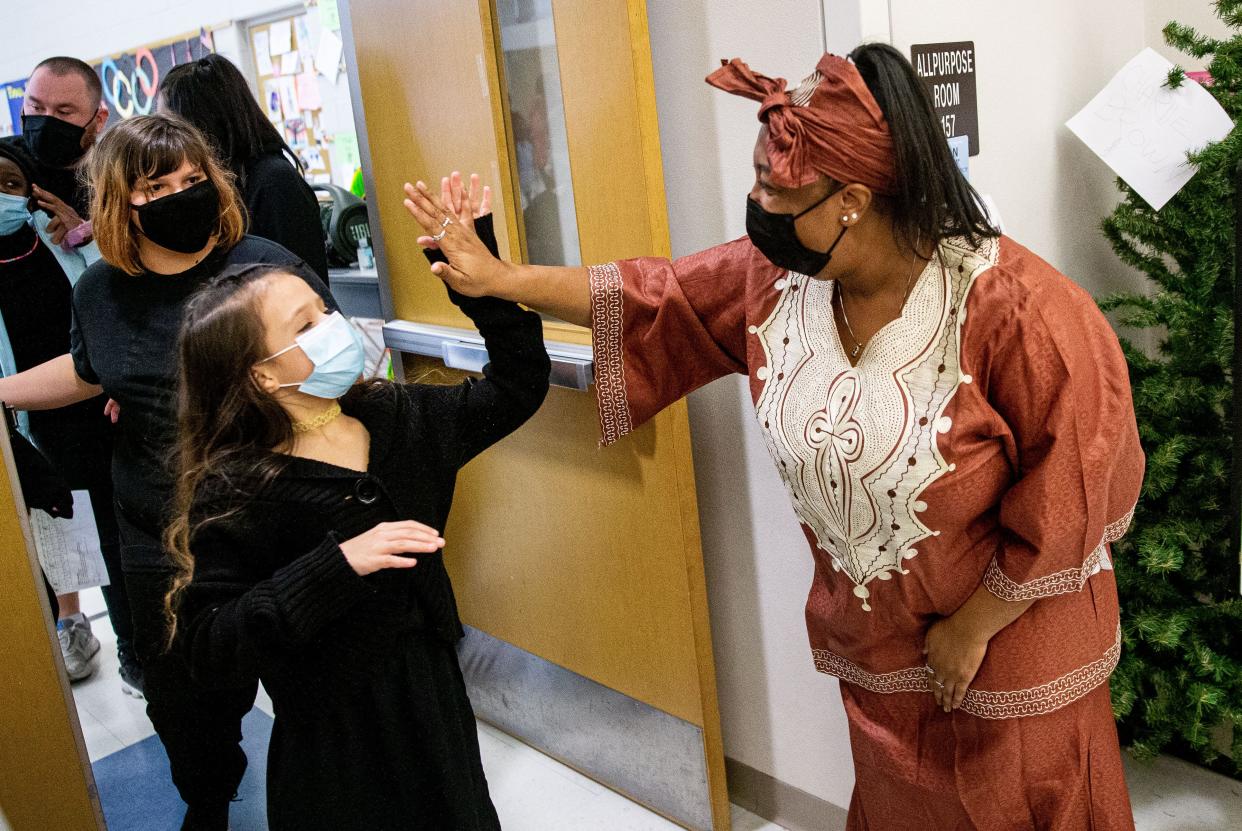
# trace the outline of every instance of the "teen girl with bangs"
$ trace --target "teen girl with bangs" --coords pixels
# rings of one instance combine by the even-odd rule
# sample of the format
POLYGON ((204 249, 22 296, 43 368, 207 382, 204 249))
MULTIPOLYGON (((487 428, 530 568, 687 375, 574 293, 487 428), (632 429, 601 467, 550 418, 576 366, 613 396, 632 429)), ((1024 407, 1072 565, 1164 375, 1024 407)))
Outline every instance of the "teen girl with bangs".
POLYGON ((121 406, 112 470, 122 545, 121 557, 134 623, 134 651, 144 670, 147 711, 168 755, 173 780, 188 807, 182 829, 227 829, 229 804, 245 770, 246 758, 239 745, 241 718, 252 708, 257 684, 255 678, 238 678, 235 686, 206 693, 193 682, 181 657, 167 654, 164 603, 174 563, 161 544, 174 480, 169 465, 175 428, 176 338, 190 296, 232 264, 264 262, 281 266, 330 307, 335 305, 326 287, 298 258, 272 242, 248 236, 230 174, 216 161, 200 131, 180 119, 159 115, 128 119, 103 134, 87 162, 95 234, 103 259, 87 269, 73 289, 71 352, 0 381, 0 400, 18 410, 41 410, 64 406, 105 393, 121 406))
MULTIPOLYGON (((469 831, 500 828, 485 782, 473 716, 454 648, 463 632, 440 551, 458 469, 519 426, 543 403, 550 373, 539 316, 507 301, 450 295, 482 333, 490 358, 481 378, 453 386, 359 382, 364 360, 359 333, 301 279, 282 267, 255 266, 229 271, 191 301, 181 333, 177 501, 166 544, 179 568, 168 603, 177 645, 200 683, 234 686, 258 675, 272 698, 276 714, 267 762, 268 827, 276 830, 469 831)), ((458 221, 471 226, 475 212, 469 197, 459 202, 458 221)), ((481 235, 494 252, 490 215, 477 222, 481 235)))

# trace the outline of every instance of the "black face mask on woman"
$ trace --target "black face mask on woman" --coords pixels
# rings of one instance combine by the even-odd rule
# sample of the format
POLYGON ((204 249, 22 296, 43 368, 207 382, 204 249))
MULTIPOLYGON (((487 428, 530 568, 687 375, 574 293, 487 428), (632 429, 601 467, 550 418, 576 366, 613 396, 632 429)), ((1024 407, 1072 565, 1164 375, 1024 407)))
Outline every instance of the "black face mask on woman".
POLYGON ((52 168, 64 168, 72 165, 82 158, 85 152, 82 143, 86 129, 55 117, 44 115, 22 115, 22 135, 31 152, 40 163, 52 168))
POLYGON ((748 236, 757 249, 771 262, 778 267, 796 273, 814 277, 829 264, 833 252, 849 227, 844 225, 840 233, 827 252, 816 251, 803 245, 797 235, 795 223, 797 219, 818 207, 838 191, 833 191, 799 213, 795 214, 769 212, 748 195, 746 225, 748 236))
POLYGON ((217 231, 220 214, 219 191, 209 179, 181 191, 135 207, 141 232, 154 243, 172 251, 188 254, 200 252, 207 245, 213 233, 217 231))

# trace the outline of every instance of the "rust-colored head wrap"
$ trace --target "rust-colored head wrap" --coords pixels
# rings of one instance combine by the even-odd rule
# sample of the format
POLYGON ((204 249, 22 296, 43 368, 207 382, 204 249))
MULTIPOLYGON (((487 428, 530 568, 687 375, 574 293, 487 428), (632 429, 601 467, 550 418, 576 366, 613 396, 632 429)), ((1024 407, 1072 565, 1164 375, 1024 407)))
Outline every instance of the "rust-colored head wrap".
POLYGON ((860 183, 880 194, 892 194, 896 190, 892 138, 880 108, 856 68, 849 60, 826 53, 817 64, 816 71, 792 91, 786 91, 786 80, 755 73, 740 58, 727 61, 706 79, 708 83, 722 90, 761 102, 758 118, 769 126, 768 153, 772 180, 781 187, 802 187, 823 174, 840 183, 860 183))

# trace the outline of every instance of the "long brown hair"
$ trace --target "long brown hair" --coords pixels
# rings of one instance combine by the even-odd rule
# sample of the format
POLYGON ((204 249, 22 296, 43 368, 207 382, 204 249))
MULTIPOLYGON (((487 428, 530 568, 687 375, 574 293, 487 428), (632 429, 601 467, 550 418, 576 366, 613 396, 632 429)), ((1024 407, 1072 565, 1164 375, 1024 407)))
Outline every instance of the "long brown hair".
POLYGON ((95 239, 104 260, 134 276, 144 270, 139 259, 139 235, 132 220, 131 197, 139 180, 157 178, 176 171, 185 161, 200 168, 219 193, 220 211, 216 235, 218 248, 231 249, 243 238, 246 225, 231 173, 217 159, 203 134, 191 124, 176 116, 161 114, 130 118, 105 131, 89 154, 83 174, 91 193, 91 215, 95 239))
POLYGON ((226 269, 188 302, 178 341, 177 432, 174 463, 176 488, 173 517, 165 532, 164 544, 177 569, 165 602, 170 646, 175 637, 177 601, 195 573, 191 545, 194 534, 207 524, 232 516, 247 492, 278 473, 283 459, 271 450, 290 445, 294 435, 289 414, 274 398, 260 389, 253 379, 252 367, 267 356, 266 334, 258 306, 271 277, 289 274, 288 269, 269 265, 246 265, 226 269), (223 479, 234 498, 222 500, 222 510, 203 516, 194 503, 201 487, 210 476, 223 479))

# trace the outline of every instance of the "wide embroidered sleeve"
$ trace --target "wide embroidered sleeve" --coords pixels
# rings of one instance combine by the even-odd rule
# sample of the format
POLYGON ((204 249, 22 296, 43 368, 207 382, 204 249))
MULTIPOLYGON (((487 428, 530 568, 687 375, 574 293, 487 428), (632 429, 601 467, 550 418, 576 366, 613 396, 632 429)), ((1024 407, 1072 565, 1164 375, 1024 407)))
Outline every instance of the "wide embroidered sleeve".
POLYGON ((732 373, 745 372, 745 316, 749 273, 761 257, 745 237, 680 259, 641 258, 590 267, 593 343, 597 392, 603 444, 610 444, 635 429, 665 407, 708 382, 732 373))
POLYGON ((984 578, 984 585, 1001 600, 1021 601, 1080 591, 1091 576, 1110 566, 1107 547, 1128 529, 1141 486, 1144 468, 1125 361, 1115 334, 1088 294, 1045 265, 1047 273, 1036 292, 1016 296, 986 370, 986 396, 1006 427, 1001 432, 1018 476, 1001 501, 999 518, 1003 530, 1002 545, 984 578))

